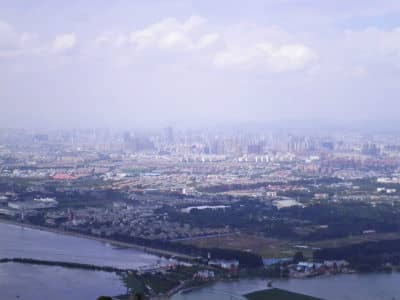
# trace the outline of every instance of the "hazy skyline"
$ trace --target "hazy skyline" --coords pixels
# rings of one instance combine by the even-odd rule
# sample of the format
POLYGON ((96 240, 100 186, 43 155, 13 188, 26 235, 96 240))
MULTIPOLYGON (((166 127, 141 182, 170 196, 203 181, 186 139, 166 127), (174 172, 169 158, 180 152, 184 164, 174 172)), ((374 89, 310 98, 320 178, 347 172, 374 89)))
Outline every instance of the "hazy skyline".
POLYGON ((400 62, 400 1, 251 1, 245 5, 240 1, 122 1, 12 1, 2 0, 0 5, 0 105, 2 114, 0 127, 121 127, 206 122, 265 122, 283 120, 322 120, 341 121, 396 120, 400 112, 399 96, 400 62))

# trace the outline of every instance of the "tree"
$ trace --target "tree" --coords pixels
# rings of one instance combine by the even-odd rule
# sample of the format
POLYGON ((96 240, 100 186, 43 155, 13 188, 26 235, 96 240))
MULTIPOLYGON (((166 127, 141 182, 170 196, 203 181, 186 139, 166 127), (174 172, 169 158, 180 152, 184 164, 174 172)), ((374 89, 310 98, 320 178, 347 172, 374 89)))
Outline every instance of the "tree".
POLYGON ((300 261, 304 261, 304 257, 302 252, 300 251, 298 252, 296 252, 293 258, 294 263, 296 263, 296 264, 300 262, 300 261))
POLYGON ((137 292, 131 295, 130 300, 143 300, 144 298, 143 294, 139 292, 137 292))

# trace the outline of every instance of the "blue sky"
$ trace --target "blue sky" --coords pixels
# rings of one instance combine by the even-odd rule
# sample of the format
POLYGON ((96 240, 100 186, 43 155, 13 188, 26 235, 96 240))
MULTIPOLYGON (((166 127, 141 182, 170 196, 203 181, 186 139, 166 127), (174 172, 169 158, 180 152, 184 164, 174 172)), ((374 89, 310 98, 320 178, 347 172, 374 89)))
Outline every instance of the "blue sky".
POLYGON ((396 120, 400 114, 400 1, 319 1, 315 0, 233 1, 72 1, 15 1, 1 0, 0 5, 0 104, 5 114, 0 120, 0 127, 121 127, 177 125, 185 123, 212 122, 258 122, 323 119, 339 122, 378 120, 396 120))

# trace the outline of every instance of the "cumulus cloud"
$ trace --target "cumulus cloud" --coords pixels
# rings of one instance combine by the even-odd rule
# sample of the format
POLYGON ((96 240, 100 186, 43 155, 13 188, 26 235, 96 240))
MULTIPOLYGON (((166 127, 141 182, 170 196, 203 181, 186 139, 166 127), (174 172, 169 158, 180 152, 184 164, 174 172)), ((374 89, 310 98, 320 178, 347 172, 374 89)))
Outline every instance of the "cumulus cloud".
POLYGON ((96 41, 97 45, 129 49, 128 51, 142 52, 149 55, 157 55, 152 51, 147 52, 143 50, 155 50, 173 54, 177 52, 193 51, 200 57, 205 54, 210 64, 222 68, 233 68, 237 67, 244 68, 262 67, 266 70, 277 72, 300 70, 304 68, 318 56, 311 48, 300 43, 288 42, 293 36, 277 27, 260 27, 253 25, 240 24, 232 26, 219 27, 219 31, 209 28, 205 19, 198 16, 192 16, 182 21, 173 18, 167 18, 141 29, 127 34, 113 31, 106 31, 97 37, 96 41), (213 52, 199 52, 203 49, 211 49, 213 52))
POLYGON ((215 33, 210 33, 208 34, 204 34, 198 41, 194 48, 200 49, 205 48, 215 43, 219 38, 220 37, 219 34, 215 33))
POLYGON ((205 32, 204 27, 206 20, 198 16, 192 16, 182 22, 174 18, 167 18, 152 24, 142 29, 125 34, 120 32, 106 31, 97 38, 96 42, 102 45, 108 45, 116 47, 126 46, 130 46, 138 51, 152 49, 164 51, 192 51, 206 48, 215 43, 220 36, 214 32, 205 32))
MULTIPOLYGON (((391 67, 400 68, 400 27, 389 29, 369 28, 361 30, 351 30, 338 32, 334 37, 327 38, 305 33, 294 33, 277 26, 262 26, 244 23, 220 25, 214 28, 203 18, 195 15, 185 19, 166 18, 133 31, 105 31, 97 36, 94 41, 98 47, 90 47, 90 42, 81 44, 82 49, 93 56, 100 55, 110 55, 113 61, 129 61, 128 65, 140 57, 141 63, 150 64, 155 61, 177 57, 183 53, 192 53, 185 58, 185 63, 194 66, 200 63, 202 67, 214 67, 231 70, 261 70, 267 72, 288 72, 313 69, 322 72, 340 67, 342 72, 359 76, 369 73, 370 69, 385 65, 391 67), (109 49, 104 52, 99 52, 99 47, 109 49), (318 64, 320 68, 313 68, 318 64)), ((31 33, 19 32, 8 23, 0 21, 0 58, 14 57, 20 55, 61 54, 76 48, 78 41, 76 33, 58 34, 53 40, 44 41, 31 33)))
POLYGON ((277 45, 267 42, 261 42, 250 46, 241 46, 229 47, 226 49, 217 53, 214 58, 214 63, 217 67, 224 68, 228 68, 237 67, 249 69, 256 68, 264 68, 274 72, 279 72, 300 70, 304 68, 318 56, 307 46, 300 44, 289 44, 277 45))
POLYGON ((25 55, 41 55, 51 53, 59 53, 70 50, 76 46, 77 40, 76 35, 72 33, 58 35, 52 42, 40 40, 36 34, 25 32, 18 32, 14 27, 7 23, 0 20, 0 58, 10 58, 25 55))
POLYGON ((38 52, 40 49, 37 48, 36 42, 36 38, 33 34, 25 33, 19 33, 9 24, 0 20, 0 58, 14 57, 15 56, 28 53, 38 52))
POLYGON ((107 45, 115 47, 120 47, 126 45, 128 41, 128 36, 122 33, 117 32, 113 31, 105 31, 96 38, 95 42, 100 45, 107 45))
POLYGON ((206 36, 202 35, 196 34, 196 30, 207 22, 203 18, 196 16, 192 16, 186 20, 181 22, 174 18, 168 18, 153 24, 141 30, 132 32, 130 36, 130 41, 137 49, 156 48, 163 50, 183 50, 183 51, 199 49, 207 46, 210 44, 204 44, 203 40, 206 36))
POLYGON ((51 48, 53 52, 62 52, 67 51, 72 49, 76 46, 77 42, 76 34, 72 33, 66 33, 68 34, 63 34, 56 37, 53 42, 51 48))

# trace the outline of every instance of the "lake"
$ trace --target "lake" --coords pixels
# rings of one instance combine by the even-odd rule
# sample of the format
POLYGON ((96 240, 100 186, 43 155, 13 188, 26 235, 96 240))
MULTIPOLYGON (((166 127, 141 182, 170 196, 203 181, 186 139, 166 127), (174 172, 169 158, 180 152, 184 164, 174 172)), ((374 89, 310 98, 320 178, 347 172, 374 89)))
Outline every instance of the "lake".
MULTIPOLYGON (((12 225, 0 223, 0 258, 20 257, 63 261, 112 266, 122 268, 135 268, 156 263, 160 261, 159 257, 132 248, 120 248, 99 241, 49 232, 12 225)), ((63 267, 29 265, 14 263, 0 264, 0 298, 5 300, 14 299, 30 300, 45 299, 72 299, 93 300, 102 294, 111 295, 117 295, 125 292, 125 288, 114 273, 99 272, 61 268, 63 267)), ((375 273, 373 274, 356 274, 306 279, 275 280, 272 284, 276 287, 310 295, 328 300, 387 300, 400 299, 400 273, 375 273)), ((266 280, 258 279, 243 279, 238 281, 220 282, 184 295, 175 295, 172 300, 243 299, 239 295, 266 288, 266 280)))
MULTIPOLYGON (((274 287, 305 294, 328 300, 387 300, 400 299, 400 273, 393 273, 389 274, 383 273, 373 274, 357 274, 320 277, 305 279, 299 279, 277 280, 272 283, 274 287)), ((244 279, 236 281, 219 282, 205 288, 199 289, 187 294, 177 294, 171 300, 197 300, 214 299, 223 300, 244 299, 233 295, 240 295, 267 288, 267 281, 260 279, 244 279)))
POLYGON ((73 299, 82 300, 94 300, 103 295, 110 295, 115 296, 124 293, 125 289, 117 274, 112 273, 72 269, 70 269, 54 266, 42 266, 14 263, 0 264, 0 299, 9 300, 39 300, 46 299, 69 300, 73 299))
POLYGON ((74 262, 104 266, 110 266, 120 268, 136 268, 166 261, 160 257, 131 248, 123 248, 111 245, 100 241, 50 232, 24 227, 2 223, 0 223, 0 258, 31 258, 47 260, 74 262))

